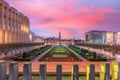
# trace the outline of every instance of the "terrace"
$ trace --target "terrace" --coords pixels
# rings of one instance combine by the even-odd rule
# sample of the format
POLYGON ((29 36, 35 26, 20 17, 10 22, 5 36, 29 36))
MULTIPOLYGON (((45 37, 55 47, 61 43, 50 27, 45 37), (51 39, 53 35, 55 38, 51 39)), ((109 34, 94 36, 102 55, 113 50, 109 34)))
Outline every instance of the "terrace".
POLYGON ((60 61, 58 62, 63 61, 82 61, 78 58, 70 51, 64 46, 55 46, 52 50, 47 53, 44 57, 39 60, 40 61, 60 61))

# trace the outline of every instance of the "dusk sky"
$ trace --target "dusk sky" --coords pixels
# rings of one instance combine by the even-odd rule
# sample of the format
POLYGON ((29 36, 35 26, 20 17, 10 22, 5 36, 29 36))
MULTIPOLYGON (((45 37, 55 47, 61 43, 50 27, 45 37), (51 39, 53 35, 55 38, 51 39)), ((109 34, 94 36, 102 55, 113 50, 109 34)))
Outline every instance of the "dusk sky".
POLYGON ((62 38, 74 38, 72 37, 80 38, 84 38, 84 33, 90 30, 99 30, 116 31, 120 31, 120 0, 4 0, 7 2, 16 9, 24 14, 29 17, 30 21, 31 32, 32 31, 36 33, 36 34, 41 36, 44 37, 48 37, 53 36, 58 37, 58 33, 60 30, 62 34, 62 38))

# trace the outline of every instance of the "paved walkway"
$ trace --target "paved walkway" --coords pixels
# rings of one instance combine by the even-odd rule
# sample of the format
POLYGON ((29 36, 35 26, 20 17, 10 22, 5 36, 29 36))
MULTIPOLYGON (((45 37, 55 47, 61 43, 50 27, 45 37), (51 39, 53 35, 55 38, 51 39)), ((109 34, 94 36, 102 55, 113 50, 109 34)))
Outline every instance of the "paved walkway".
POLYGON ((81 60, 85 62, 88 62, 88 60, 83 57, 68 47, 67 46, 65 47, 69 50, 81 60))
POLYGON ((35 62, 40 60, 39 59, 46 55, 50 50, 54 48, 54 46, 51 47, 51 48, 37 56, 36 58, 31 61, 31 62, 35 62))

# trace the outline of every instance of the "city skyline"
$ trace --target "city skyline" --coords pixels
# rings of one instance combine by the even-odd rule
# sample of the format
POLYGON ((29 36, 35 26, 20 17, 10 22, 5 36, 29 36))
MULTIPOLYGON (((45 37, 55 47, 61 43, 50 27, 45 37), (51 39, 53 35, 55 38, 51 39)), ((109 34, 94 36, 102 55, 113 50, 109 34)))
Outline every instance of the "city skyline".
POLYGON ((12 6, 19 10, 21 12, 28 16, 30 19, 30 23, 31 31, 35 32, 38 35, 45 37, 53 36, 58 37, 58 31, 61 31, 63 35, 61 36, 64 38, 74 38, 72 37, 80 38, 84 38, 84 33, 90 30, 100 30, 115 31, 119 31, 120 29, 120 23, 119 25, 120 17, 120 1, 118 0, 104 0, 106 1, 96 0, 91 1, 85 0, 65 0, 67 1, 61 0, 23 0, 19 1, 11 0, 4 0, 7 2, 12 6))

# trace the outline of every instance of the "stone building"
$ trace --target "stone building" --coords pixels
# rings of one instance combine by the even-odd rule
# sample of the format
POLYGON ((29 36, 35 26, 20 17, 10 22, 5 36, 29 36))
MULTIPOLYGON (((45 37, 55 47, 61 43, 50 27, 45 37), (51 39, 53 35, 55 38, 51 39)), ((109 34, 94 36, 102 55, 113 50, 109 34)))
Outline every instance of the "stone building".
POLYGON ((86 42, 91 43, 104 44, 108 44, 112 45, 116 43, 115 38, 116 40, 115 36, 115 32, 107 31, 100 31, 94 30, 92 31, 86 32, 85 34, 86 42))
POLYGON ((86 42, 91 43, 104 44, 116 45, 120 45, 120 32, 116 32, 106 31, 100 31, 95 30, 91 31, 85 33, 86 42))
POLYGON ((29 29, 30 31, 29 22, 29 18, 24 15, 14 8, 12 7, 7 3, 3 0, 0 0, 0 44, 4 44, 15 43, 28 43, 29 41, 29 29))

